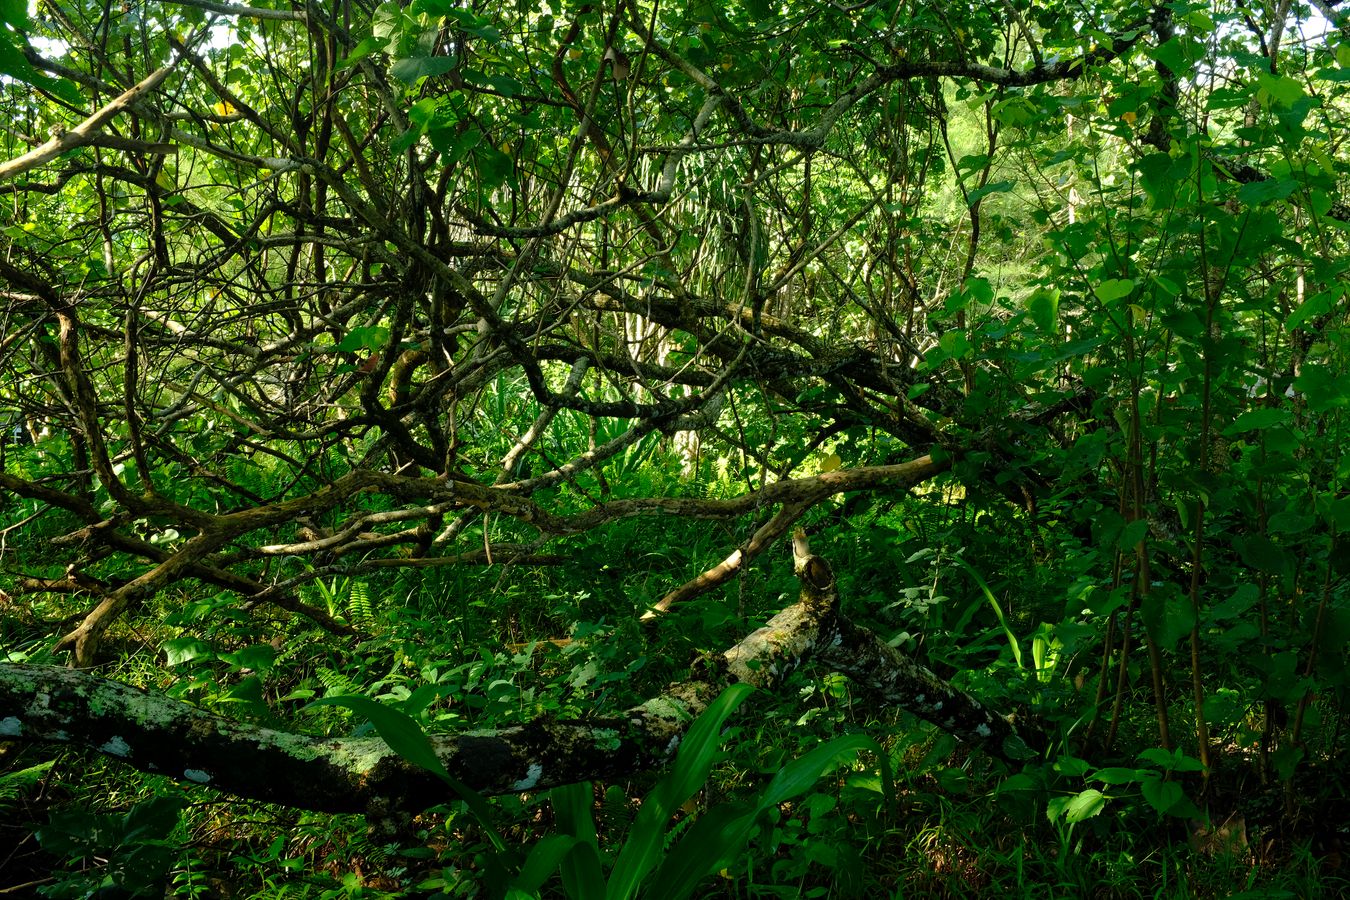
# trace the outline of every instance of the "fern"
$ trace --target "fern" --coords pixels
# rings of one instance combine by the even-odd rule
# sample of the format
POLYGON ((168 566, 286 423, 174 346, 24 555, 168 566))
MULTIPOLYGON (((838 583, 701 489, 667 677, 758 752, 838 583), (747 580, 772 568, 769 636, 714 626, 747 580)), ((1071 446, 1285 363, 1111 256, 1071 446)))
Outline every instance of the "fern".
POLYGON ((368 583, 361 580, 355 580, 351 582, 348 594, 348 608, 350 621, 359 628, 368 629, 374 624, 374 616, 368 583))
POLYGON ((8 813, 41 779, 53 765, 53 759, 12 773, 0 775, 0 814, 8 813))
POLYGON ((347 675, 330 668, 320 666, 316 670, 316 676, 323 685, 329 695, 351 695, 363 693, 347 675))

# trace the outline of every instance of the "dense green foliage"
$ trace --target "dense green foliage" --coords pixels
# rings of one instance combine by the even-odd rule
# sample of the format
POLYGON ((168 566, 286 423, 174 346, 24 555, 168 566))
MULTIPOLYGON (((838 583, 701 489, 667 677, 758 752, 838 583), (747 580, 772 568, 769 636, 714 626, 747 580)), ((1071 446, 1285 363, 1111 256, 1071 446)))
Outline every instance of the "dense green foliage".
POLYGON ((366 820, 247 803, 128 769, 89 750, 0 744, 0 830, 20 848, 0 863, 0 888, 27 882, 48 897, 88 897, 101 886, 186 897, 574 896, 1341 896, 1350 623, 1350 311, 1343 111, 1350 119, 1350 22, 1333 2, 665 2, 212 3, 0 3, 0 255, 0 645, 10 662, 75 663, 239 719, 306 733, 380 733, 401 755, 437 768, 422 735, 616 713, 688 678, 798 596, 785 536, 799 524, 837 575, 845 612, 956 685, 1043 732, 1045 746, 1018 766, 989 758, 831 671, 804 665, 774 694, 731 688, 694 724, 669 771, 484 800, 461 786, 396 834, 368 833, 366 820), (934 471, 912 488, 884 467, 927 456, 934 471))

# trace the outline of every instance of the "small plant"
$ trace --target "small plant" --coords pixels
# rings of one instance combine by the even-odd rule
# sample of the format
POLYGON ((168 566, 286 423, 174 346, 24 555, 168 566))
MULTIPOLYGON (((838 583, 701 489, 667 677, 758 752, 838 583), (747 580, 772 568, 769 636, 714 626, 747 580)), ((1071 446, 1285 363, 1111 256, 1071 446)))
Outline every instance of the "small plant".
MULTIPOLYGON (((560 833, 543 839, 531 850, 509 897, 534 897, 558 869, 568 897, 628 900, 639 895, 660 900, 683 900, 690 897, 703 879, 723 869, 739 855, 768 811, 809 791, 821 776, 860 751, 869 750, 882 756, 881 747, 863 735, 849 735, 830 740, 783 767, 767 786, 750 798, 723 803, 703 813, 683 830, 672 819, 706 783, 719 750, 723 724, 753 689, 737 684, 725 690, 692 725, 680 745, 672 768, 648 794, 605 876, 606 853, 600 845, 592 811, 593 793, 589 782, 554 788, 551 795, 560 833)), ((894 795, 888 768, 881 766, 887 796, 894 795)))
POLYGON ((105 891, 126 897, 162 897, 178 848, 169 839, 186 804, 181 796, 175 793, 151 797, 136 804, 124 815, 100 815, 73 808, 56 813, 36 834, 39 844, 48 852, 69 862, 71 867, 53 883, 38 888, 43 896, 63 900, 89 897, 105 891))

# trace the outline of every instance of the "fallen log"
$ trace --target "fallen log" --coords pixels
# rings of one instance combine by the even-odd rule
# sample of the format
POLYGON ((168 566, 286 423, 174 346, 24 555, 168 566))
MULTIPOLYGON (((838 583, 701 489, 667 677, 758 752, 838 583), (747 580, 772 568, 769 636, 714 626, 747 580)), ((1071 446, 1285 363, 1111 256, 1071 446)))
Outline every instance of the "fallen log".
MULTIPOLYGON (((800 599, 724 654, 711 679, 674 685, 655 698, 614 716, 576 721, 543 718, 518 726, 429 737, 434 751, 452 777, 483 795, 518 793, 588 780, 614 780, 669 763, 689 723, 722 687, 719 681, 740 681, 771 690, 802 662, 814 659, 845 673, 863 690, 929 721, 966 742, 1011 762, 1024 755, 1025 739, 1016 724, 888 646, 881 638, 839 615, 837 585, 827 562, 809 552, 800 533, 794 551, 802 585, 800 599)), ((330 812, 361 812, 374 808, 418 809, 456 798, 439 777, 399 756, 378 736, 322 737, 277 730, 226 719, 181 702, 81 670, 47 666, 0 664, 0 740, 37 741, 85 746, 143 771, 162 774, 238 796, 299 808, 330 812)))

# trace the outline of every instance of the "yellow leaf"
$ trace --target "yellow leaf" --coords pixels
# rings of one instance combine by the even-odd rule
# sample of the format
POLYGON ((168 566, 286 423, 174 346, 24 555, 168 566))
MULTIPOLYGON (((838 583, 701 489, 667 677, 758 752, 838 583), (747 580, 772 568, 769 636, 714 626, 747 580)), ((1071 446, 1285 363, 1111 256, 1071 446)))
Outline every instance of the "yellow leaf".
POLYGON ((842 463, 840 456, 836 453, 831 453, 822 461, 821 468, 822 473, 832 472, 840 468, 842 463))
POLYGON ((214 113, 222 117, 235 115, 236 109, 232 104, 227 101, 222 101, 213 105, 212 109, 214 113))

